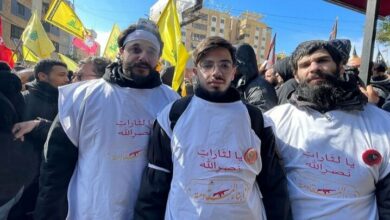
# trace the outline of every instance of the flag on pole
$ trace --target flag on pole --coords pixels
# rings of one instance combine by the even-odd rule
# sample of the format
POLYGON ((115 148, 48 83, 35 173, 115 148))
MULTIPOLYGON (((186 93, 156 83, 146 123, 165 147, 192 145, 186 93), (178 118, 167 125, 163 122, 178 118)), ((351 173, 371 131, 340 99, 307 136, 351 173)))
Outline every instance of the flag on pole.
POLYGON ((42 58, 49 58, 52 52, 55 51, 55 47, 51 41, 48 37, 36 13, 37 12, 34 12, 31 17, 22 35, 21 40, 23 41, 23 45, 33 52, 37 57, 42 58))
POLYGON ((174 66, 175 66, 174 76, 172 82, 172 88, 176 91, 178 90, 184 78, 184 72, 189 55, 181 40, 181 30, 176 7, 174 0, 169 0, 161 15, 157 23, 162 40, 164 44, 162 55, 162 58, 166 60, 174 66))
POLYGON ((2 18, 0 15, 0 60, 6 62, 12 69, 14 66, 14 55, 11 49, 6 46, 4 40, 3 42, 2 25, 2 18))
POLYGON ((25 46, 23 44, 22 49, 23 59, 30 62, 35 63, 39 62, 40 59, 30 50, 25 46))
POLYGON ((336 20, 332 28, 332 31, 330 33, 329 40, 335 40, 337 36, 338 23, 338 19, 336 16, 336 20))
POLYGON ((96 41, 95 42, 91 36, 87 36, 85 39, 85 40, 78 38, 74 38, 72 42, 74 46, 85 52, 87 54, 91 56, 96 54, 97 51, 99 47, 99 45, 96 41))
POLYGON ((378 48, 378 51, 376 59, 376 63, 385 63, 383 56, 378 48))
POLYGON ((105 57, 111 60, 115 60, 116 57, 119 51, 119 48, 117 42, 118 37, 120 33, 120 30, 117 24, 114 24, 110 35, 107 42, 103 55, 103 57, 105 57))
POLYGON ((267 55, 267 59, 266 70, 267 70, 273 67, 273 66, 276 62, 275 48, 276 40, 276 33, 275 33, 273 38, 270 44, 269 49, 267 55))
POLYGON ((48 22, 54 25, 76 37, 83 39, 85 39, 86 35, 86 33, 88 33, 87 29, 84 27, 81 21, 73 10, 65 1, 61 0, 53 0, 51 3, 47 12, 44 19, 48 22))
POLYGON ((69 70, 74 71, 78 68, 78 64, 70 58, 60 53, 58 53, 60 60, 66 64, 68 69, 69 70))

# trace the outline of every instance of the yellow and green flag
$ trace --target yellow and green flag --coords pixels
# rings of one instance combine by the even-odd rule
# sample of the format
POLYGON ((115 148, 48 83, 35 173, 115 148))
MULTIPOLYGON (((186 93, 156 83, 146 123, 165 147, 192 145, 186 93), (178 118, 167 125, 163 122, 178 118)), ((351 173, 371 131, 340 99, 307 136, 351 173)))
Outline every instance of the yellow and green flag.
POLYGON ((172 64, 175 68, 172 84, 172 88, 176 91, 178 90, 184 78, 184 72, 189 54, 183 44, 181 38, 181 30, 176 7, 174 0, 169 0, 167 5, 164 9, 157 23, 162 40, 164 44, 162 55, 162 58, 166 60, 172 64))
POLYGON ((65 63, 67 65, 67 69, 73 71, 74 71, 78 68, 78 64, 70 58, 60 53, 58 53, 58 55, 61 61, 65 63))
POLYGON ((39 62, 40 59, 30 50, 25 46, 22 46, 23 59, 26 61, 29 61, 35 63, 39 62))
POLYGON ((119 48, 117 42, 118 37, 120 33, 120 30, 118 25, 116 24, 114 24, 110 35, 107 42, 103 55, 103 57, 107 58, 114 61, 119 51, 119 48))
POLYGON ((31 17, 22 35, 21 39, 23 42, 23 46, 24 46, 33 52, 34 55, 40 58, 49 58, 52 52, 55 51, 55 47, 51 41, 48 37, 36 13, 37 12, 34 12, 31 17))
POLYGON ((45 16, 45 20, 50 23, 71 34, 79 38, 84 39, 85 39, 86 35, 88 32, 84 26, 83 25, 81 21, 73 10, 65 1, 61 0, 53 0, 50 5, 48 10, 45 16))

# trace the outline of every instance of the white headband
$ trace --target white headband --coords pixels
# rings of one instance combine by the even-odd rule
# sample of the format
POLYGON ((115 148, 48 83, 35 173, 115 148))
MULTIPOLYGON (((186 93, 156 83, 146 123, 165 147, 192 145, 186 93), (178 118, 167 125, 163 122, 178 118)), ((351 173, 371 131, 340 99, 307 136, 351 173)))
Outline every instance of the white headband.
POLYGON ((135 31, 127 35, 126 39, 124 40, 123 47, 127 43, 131 41, 138 40, 145 40, 153 44, 158 51, 160 51, 160 44, 156 36, 150 32, 149 31, 141 30, 135 30, 135 31))

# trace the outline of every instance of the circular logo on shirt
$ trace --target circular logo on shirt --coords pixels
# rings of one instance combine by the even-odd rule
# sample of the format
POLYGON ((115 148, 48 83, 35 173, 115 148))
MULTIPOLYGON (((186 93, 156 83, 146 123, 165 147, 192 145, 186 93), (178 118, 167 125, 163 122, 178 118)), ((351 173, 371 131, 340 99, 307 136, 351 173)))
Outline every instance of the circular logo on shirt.
POLYGON ((252 164, 255 163, 258 157, 258 155, 257 151, 253 148, 249 148, 244 154, 244 159, 248 164, 252 164))
POLYGON ((370 149, 363 152, 362 157, 363 160, 367 165, 372 166, 380 164, 382 160, 382 156, 377 150, 373 149, 370 149))

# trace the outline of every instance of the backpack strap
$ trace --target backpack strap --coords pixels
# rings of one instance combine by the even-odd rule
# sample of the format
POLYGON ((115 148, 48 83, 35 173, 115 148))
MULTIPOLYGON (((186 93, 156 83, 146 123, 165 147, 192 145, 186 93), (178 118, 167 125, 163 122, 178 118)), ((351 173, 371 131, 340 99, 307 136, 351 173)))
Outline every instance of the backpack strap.
POLYGON ((261 110, 254 106, 250 104, 246 103, 244 103, 246 106, 250 117, 251 123, 251 127, 259 138, 262 140, 263 139, 262 137, 264 126, 264 119, 261 110))
POLYGON ((169 119, 171 123, 170 126, 171 130, 173 131, 174 128, 176 123, 189 104, 193 96, 192 95, 190 96, 186 96, 182 98, 175 101, 172 105, 171 109, 169 113, 169 119))

